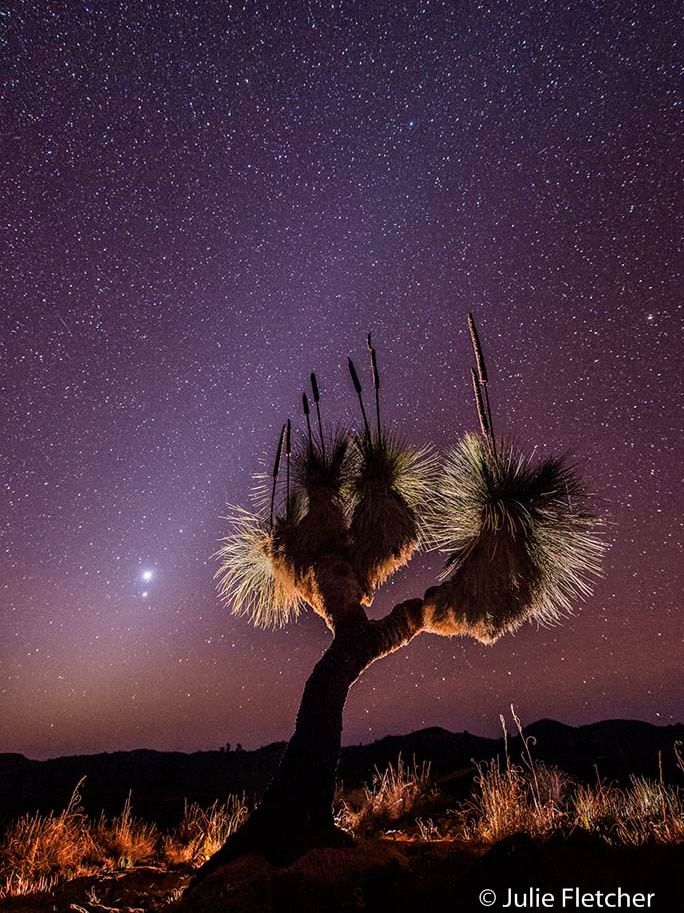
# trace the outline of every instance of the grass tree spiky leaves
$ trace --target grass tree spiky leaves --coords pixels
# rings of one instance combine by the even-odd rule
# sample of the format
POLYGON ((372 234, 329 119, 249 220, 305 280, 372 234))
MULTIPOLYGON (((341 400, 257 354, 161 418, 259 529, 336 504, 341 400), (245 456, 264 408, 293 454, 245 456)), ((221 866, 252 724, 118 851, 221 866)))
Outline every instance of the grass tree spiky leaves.
POLYGON ((231 507, 231 514, 227 518, 231 525, 231 531, 221 542, 221 546, 215 556, 220 560, 220 566, 215 575, 219 596, 230 608, 234 615, 247 616, 256 627, 279 627, 296 618, 304 604, 297 592, 294 577, 288 564, 280 554, 274 533, 262 515, 236 507, 231 507))
POLYGON ((350 532, 353 544, 355 566, 363 582, 366 602, 370 601, 373 590, 398 568, 407 562, 415 550, 425 541, 424 518, 436 476, 437 460, 429 447, 416 448, 404 443, 394 435, 384 430, 381 434, 356 436, 354 443, 354 472, 349 495, 351 510, 350 532))
POLYGON ((348 482, 350 469, 349 456, 349 436, 343 432, 336 432, 328 436, 326 449, 315 443, 311 444, 308 442, 296 448, 293 454, 293 469, 294 481, 307 493, 316 488, 326 488, 339 494, 348 482))
POLYGON ((351 465, 349 457, 349 439, 346 433, 338 432, 328 436, 326 448, 306 442, 294 450, 293 457, 293 478, 296 486, 287 522, 281 523, 277 531, 285 554, 298 575, 306 574, 315 564, 318 558, 326 552, 345 551, 348 539, 348 527, 345 515, 344 497, 349 484, 351 465))
POLYGON ((274 475, 268 465, 268 456, 260 459, 261 468, 253 474, 251 498, 257 512, 269 513, 271 498, 274 497, 273 524, 285 517, 293 523, 299 522, 306 511, 307 505, 312 492, 322 489, 337 498, 341 497, 341 492, 348 487, 351 468, 348 435, 341 431, 329 434, 324 452, 318 442, 300 439, 293 447, 291 430, 288 449, 287 423, 284 427, 285 439, 285 452, 289 460, 288 472, 290 484, 273 487, 274 475), (288 487, 290 495, 288 504, 288 487))
POLYGON ((535 462, 526 458, 511 442, 501 440, 497 457, 485 438, 470 433, 448 457, 436 492, 431 523, 433 546, 450 553, 443 576, 449 579, 435 590, 434 630, 444 633, 464 633, 463 629, 488 643, 506 632, 515 630, 527 619, 548 625, 571 611, 574 600, 590 595, 592 578, 599 574, 604 545, 600 533, 601 521, 588 510, 586 491, 568 457, 545 458, 535 462))

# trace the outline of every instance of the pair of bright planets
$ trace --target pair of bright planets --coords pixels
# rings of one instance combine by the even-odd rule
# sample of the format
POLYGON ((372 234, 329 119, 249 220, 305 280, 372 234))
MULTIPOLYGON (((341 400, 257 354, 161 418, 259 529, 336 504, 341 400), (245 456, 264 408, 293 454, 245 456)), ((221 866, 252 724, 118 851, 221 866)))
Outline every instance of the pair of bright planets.
MULTIPOLYGON (((142 571, 141 576, 142 581, 146 583, 150 583, 154 577, 154 571, 147 569, 142 571)), ((149 596, 149 592, 147 589, 141 592, 141 598, 145 599, 149 596)))

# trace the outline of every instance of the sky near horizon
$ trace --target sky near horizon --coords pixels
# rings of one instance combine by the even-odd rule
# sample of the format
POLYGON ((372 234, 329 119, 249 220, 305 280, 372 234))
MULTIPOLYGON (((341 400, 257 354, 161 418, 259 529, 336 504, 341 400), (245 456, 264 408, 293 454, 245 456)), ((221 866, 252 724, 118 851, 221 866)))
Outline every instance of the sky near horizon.
MULTIPOLYGON (((249 748, 290 735, 303 684, 330 636, 312 613, 278 632, 255 630, 218 601, 213 578, 227 504, 248 505, 252 473, 272 457, 280 426, 289 415, 301 433, 300 396, 315 369, 329 422, 358 423, 346 356, 366 368, 365 336, 372 331, 382 374, 384 415, 405 439, 446 450, 477 423, 469 387, 468 311, 475 313, 487 359, 495 426, 529 451, 575 453, 607 519, 611 546, 595 594, 558 628, 526 627, 492 646, 426 635, 369 669, 350 692, 343 739, 349 744, 432 725, 493 736, 512 703, 525 723, 548 716, 574 725, 617 716, 664 724, 684 721, 684 657, 681 607, 682 449, 676 397, 681 393, 682 229, 681 100, 677 46, 682 14, 674 2, 317 2, 57 2, 0 7, 2 86, 1 349, 0 750, 42 757, 139 747, 190 750, 240 743, 249 748)), ((434 582, 440 557, 420 554, 376 598, 375 617, 434 582)))

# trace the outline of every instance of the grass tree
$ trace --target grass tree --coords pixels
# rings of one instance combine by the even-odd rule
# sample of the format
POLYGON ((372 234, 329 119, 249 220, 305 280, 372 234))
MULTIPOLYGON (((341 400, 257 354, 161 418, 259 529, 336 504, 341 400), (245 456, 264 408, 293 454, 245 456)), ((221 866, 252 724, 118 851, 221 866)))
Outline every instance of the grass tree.
POLYGON ((590 593, 590 580, 599 570, 602 548, 598 518, 589 511, 583 484, 567 457, 527 458, 512 442, 494 435, 485 361, 474 321, 468 318, 475 365, 471 376, 481 433, 469 433, 441 459, 430 446, 416 449, 380 425, 380 378, 376 350, 367 337, 375 410, 366 410, 358 371, 349 359, 351 381, 360 404, 363 423, 360 432, 326 434, 321 417, 319 385, 313 373, 310 390, 317 410, 313 429, 307 393, 302 394, 306 430, 299 445, 292 447, 289 421, 280 432, 273 470, 263 481, 262 508, 253 512, 234 510, 230 530, 219 551, 218 590, 235 614, 244 615, 256 626, 275 627, 288 623, 307 607, 321 617, 331 634, 331 641, 306 683, 293 734, 271 784, 253 814, 200 872, 200 878, 220 862, 254 850, 279 861, 294 857, 309 847, 343 845, 350 838, 335 827, 332 805, 341 740, 343 710, 349 689, 369 665, 401 648, 422 632, 445 636, 468 635, 487 645, 531 620, 543 624, 556 621, 579 598, 590 593), (399 603, 382 619, 370 619, 366 611, 379 587, 420 549, 439 549, 447 554, 440 581, 421 596, 399 603))

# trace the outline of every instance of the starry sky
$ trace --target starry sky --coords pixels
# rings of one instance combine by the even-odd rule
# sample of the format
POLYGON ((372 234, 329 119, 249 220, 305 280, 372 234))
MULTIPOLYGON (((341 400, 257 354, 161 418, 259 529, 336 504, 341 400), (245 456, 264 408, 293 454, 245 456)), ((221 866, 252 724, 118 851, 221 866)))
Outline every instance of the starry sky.
MULTIPOLYGON (((330 639, 319 617, 309 614, 279 632, 255 630, 219 602, 212 582, 227 503, 248 505, 252 475, 272 453, 287 415, 300 431, 299 398, 312 368, 320 380, 323 414, 331 422, 358 422, 346 358, 365 368, 365 334, 372 330, 382 374, 384 415, 407 440, 446 449, 478 423, 469 388, 468 310, 476 315, 488 363, 495 425, 530 451, 575 453, 609 523, 610 550, 594 594, 563 626, 546 630, 529 625, 492 646, 425 635, 368 670, 349 695, 344 740, 355 743, 433 725, 493 736, 512 702, 525 723, 546 716, 574 724, 621 716, 663 724, 682 720, 684 675, 679 572, 683 509, 677 402, 680 386, 682 254, 680 12, 674 0, 612 2, 256 0, 163 3, 38 1, 2 3, 1 282, 0 749, 39 757, 140 747, 191 750, 241 742, 246 748, 289 737, 304 681, 330 639)), ((420 555, 381 592, 371 612, 375 617, 434 582, 440 556, 420 555)))

